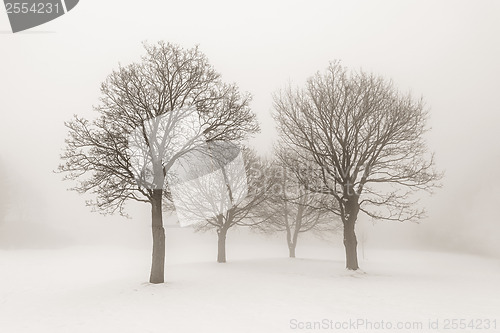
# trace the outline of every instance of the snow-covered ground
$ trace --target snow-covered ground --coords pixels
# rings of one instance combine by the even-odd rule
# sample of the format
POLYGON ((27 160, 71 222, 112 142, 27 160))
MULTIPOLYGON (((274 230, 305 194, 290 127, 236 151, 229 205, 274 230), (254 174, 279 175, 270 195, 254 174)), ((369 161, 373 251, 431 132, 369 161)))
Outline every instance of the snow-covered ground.
POLYGON ((215 239, 213 234, 194 234, 188 229, 167 229, 167 243, 166 284, 156 285, 147 284, 151 251, 145 246, 85 246, 54 249, 20 249, 0 250, 0 333, 29 332, 135 332, 232 332, 297 332, 326 331, 361 332, 366 331, 431 332, 493 332, 500 331, 500 260, 463 254, 393 249, 366 248, 364 260, 360 250, 360 265, 363 271, 351 272, 344 270, 344 255, 340 242, 305 241, 297 246, 297 259, 286 258, 287 250, 282 238, 236 233, 228 235, 228 264, 215 263, 215 239), (445 330, 446 321, 453 319, 477 320, 474 324, 482 323, 483 329, 451 329, 452 321, 445 330), (485 319, 496 320, 496 329, 485 329, 485 319), (440 330, 429 329, 429 323, 437 320, 440 330), (407 325, 415 329, 396 329, 397 325, 407 325), (376 329, 389 326, 393 329, 376 329))

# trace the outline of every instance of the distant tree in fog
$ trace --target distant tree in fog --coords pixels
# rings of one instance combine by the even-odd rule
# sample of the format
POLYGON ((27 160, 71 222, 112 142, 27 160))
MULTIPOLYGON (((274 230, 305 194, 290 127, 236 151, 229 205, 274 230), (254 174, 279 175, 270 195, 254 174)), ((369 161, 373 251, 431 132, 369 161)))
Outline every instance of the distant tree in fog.
POLYGON ((416 220, 423 217, 425 211, 417 205, 418 199, 414 195, 418 190, 430 191, 438 185, 441 174, 434 170, 434 156, 428 152, 423 136, 427 130, 426 122, 428 115, 421 99, 416 100, 409 94, 401 94, 390 81, 362 71, 351 72, 337 62, 332 62, 325 73, 318 73, 308 80, 305 88, 297 89, 288 88, 276 94, 274 99, 275 117, 279 128, 281 144, 291 153, 286 166, 292 170, 302 186, 309 191, 327 195, 334 199, 331 204, 323 207, 340 217, 343 225, 343 240, 346 252, 346 269, 358 270, 357 245, 355 225, 359 213, 362 212, 375 219, 402 221, 416 220))
POLYGON ((270 193, 269 198, 264 204, 262 208, 264 214, 268 216, 265 223, 259 224, 257 228, 266 232, 285 232, 288 249, 290 258, 295 258, 299 235, 306 232, 314 232, 322 234, 337 231, 339 228, 339 221, 334 218, 328 209, 324 208, 325 204, 324 201, 329 199, 326 195, 309 191, 300 183, 293 172, 286 167, 289 159, 289 153, 284 149, 279 149, 277 153, 277 161, 274 165, 272 171, 274 174, 274 185, 270 193))
POLYGON ((214 164, 224 181, 214 181, 207 178, 199 177, 192 180, 189 187, 184 186, 180 189, 186 191, 185 195, 178 195, 174 201, 176 209, 185 211, 188 218, 199 221, 195 226, 195 230, 200 231, 216 230, 218 238, 217 255, 217 262, 226 263, 226 240, 228 231, 234 227, 253 227, 266 221, 266 217, 262 213, 262 207, 270 198, 270 190, 273 181, 265 171, 270 166, 267 162, 258 156, 256 152, 249 148, 241 148, 242 165, 241 169, 236 163, 227 163, 226 161, 235 161, 240 150, 222 146, 218 151, 212 154, 214 164))

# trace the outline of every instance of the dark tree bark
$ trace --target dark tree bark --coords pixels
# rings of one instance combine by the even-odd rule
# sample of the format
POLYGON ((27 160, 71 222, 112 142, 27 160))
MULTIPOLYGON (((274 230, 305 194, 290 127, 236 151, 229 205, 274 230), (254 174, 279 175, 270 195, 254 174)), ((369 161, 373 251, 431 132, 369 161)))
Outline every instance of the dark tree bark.
POLYGON ((218 249, 217 262, 220 263, 226 263, 226 241, 227 229, 223 228, 222 228, 218 230, 218 249))
POLYGON ((165 233, 162 218, 162 198, 163 192, 160 188, 153 191, 152 210, 152 231, 153 241, 152 262, 150 278, 150 282, 155 284, 164 282, 164 274, 165 252, 165 233))
POLYGON ((343 220, 344 229, 343 232, 343 241, 346 252, 346 268, 350 270, 355 270, 359 269, 358 263, 357 252, 357 240, 355 232, 355 225, 359 212, 359 196, 348 189, 345 194, 348 199, 345 205, 345 212, 343 220))
POLYGON ((355 270, 359 269, 357 255, 357 240, 354 227, 355 223, 349 220, 344 226, 344 234, 343 232, 344 237, 343 242, 345 247, 346 255, 346 268, 350 270, 355 270))

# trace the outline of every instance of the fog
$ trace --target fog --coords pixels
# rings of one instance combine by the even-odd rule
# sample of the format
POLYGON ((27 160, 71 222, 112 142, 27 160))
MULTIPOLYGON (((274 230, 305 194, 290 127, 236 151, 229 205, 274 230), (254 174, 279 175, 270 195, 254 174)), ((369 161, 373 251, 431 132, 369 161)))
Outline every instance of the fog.
POLYGON ((269 153, 276 135, 271 115, 272 93, 288 84, 303 85, 306 79, 317 71, 325 69, 329 61, 338 59, 348 67, 376 73, 393 80, 400 89, 424 98, 429 109, 431 130, 427 135, 429 146, 436 154, 437 167, 445 172, 443 187, 430 197, 422 195, 422 203, 428 209, 428 217, 419 223, 374 222, 365 217, 359 218, 358 233, 366 234, 366 247, 409 247, 500 256, 498 213, 496 205, 499 201, 497 172, 500 166, 499 129, 500 27, 500 3, 496 1, 290 1, 251 2, 217 1, 135 2, 86 0, 61 18, 23 33, 11 34, 6 13, 0 9, 0 177, 8 212, 0 226, 0 247, 55 247, 99 242, 137 246, 150 242, 150 207, 133 203, 129 204, 130 220, 118 216, 104 217, 85 206, 85 200, 92 197, 66 191, 73 183, 61 181, 62 175, 52 172, 57 169, 67 132, 63 124, 75 114, 91 118, 96 117, 91 105, 98 104, 100 84, 117 65, 138 61, 143 51, 141 42, 162 40, 177 43, 187 48, 198 45, 227 82, 237 82, 242 91, 248 91, 254 96, 251 106, 260 119, 262 132, 251 141, 264 154, 269 153))

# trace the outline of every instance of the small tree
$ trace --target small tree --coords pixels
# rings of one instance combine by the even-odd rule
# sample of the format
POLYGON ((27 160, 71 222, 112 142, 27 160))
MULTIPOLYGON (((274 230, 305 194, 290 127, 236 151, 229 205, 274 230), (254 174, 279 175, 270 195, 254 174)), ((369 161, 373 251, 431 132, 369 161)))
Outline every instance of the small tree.
POLYGON ((223 83, 219 75, 209 63, 205 55, 196 48, 184 49, 175 45, 161 42, 156 45, 144 45, 146 53, 141 62, 120 67, 112 72, 101 86, 100 104, 94 108, 98 117, 92 121, 76 116, 66 124, 69 132, 65 150, 61 157, 64 163, 59 166, 59 171, 66 173, 65 179, 78 180, 78 184, 72 189, 82 193, 92 193, 96 199, 86 203, 105 214, 117 212, 125 216, 124 205, 128 199, 150 204, 152 208, 153 251, 150 283, 164 283, 165 236, 162 218, 162 200, 170 195, 166 176, 174 162, 197 147, 196 143, 217 140, 239 140, 259 130, 255 116, 250 110, 248 104, 251 97, 247 94, 240 94, 236 86, 223 83), (200 126, 191 133, 191 137, 173 136, 167 131, 176 129, 176 124, 185 123, 193 107, 200 126), (130 137, 142 142, 134 142, 135 146, 149 147, 141 162, 149 163, 150 170, 137 170, 137 159, 131 146, 130 137), (149 177, 153 179, 147 187, 144 182, 149 177))
POLYGON ((284 148, 278 151, 278 160, 273 169, 275 183, 269 199, 264 203, 265 213, 268 217, 267 222, 259 225, 256 227, 266 232, 272 232, 277 231, 286 233, 286 239, 290 258, 295 258, 296 250, 299 234, 311 231, 321 233, 337 231, 338 225, 331 215, 329 210, 323 208, 324 204, 321 202, 326 199, 325 195, 312 192, 306 189, 300 184, 292 171, 286 167, 289 162, 289 155, 284 148))
MULTIPOLYGON (((248 148, 241 149, 234 145, 212 142, 210 146, 211 160, 205 160, 209 163, 195 165, 191 162, 189 166, 182 166, 183 169, 189 169, 188 173, 194 175, 190 179, 188 186, 181 186, 174 199, 174 205, 178 215, 184 219, 198 222, 195 226, 196 231, 205 231, 215 229, 218 236, 218 247, 217 262, 226 263, 226 239, 229 229, 236 226, 244 226, 249 227, 258 225, 266 220, 261 213, 261 207, 268 200, 272 181, 267 178, 268 174, 264 170, 269 167, 267 163, 260 159, 254 151, 248 148), (196 177, 196 175, 209 175, 202 177, 196 177)), ((200 161, 202 159, 196 158, 194 160, 200 161)))
POLYGON ((373 75, 362 72, 351 72, 334 61, 324 74, 319 73, 308 80, 305 88, 294 90, 290 87, 275 95, 275 117, 279 127, 282 144, 293 153, 294 158, 290 159, 288 167, 294 171, 300 183, 309 191, 326 194, 333 198, 335 202, 325 207, 341 218, 346 252, 346 269, 358 270, 357 247, 355 225, 359 212, 364 212, 373 218, 400 221, 416 220, 423 217, 424 211, 416 205, 418 200, 414 195, 417 190, 432 191, 441 175, 434 171, 434 155, 428 153, 423 137, 427 129, 426 125, 427 115, 422 100, 414 100, 411 95, 404 95, 398 92, 392 83, 373 75))

